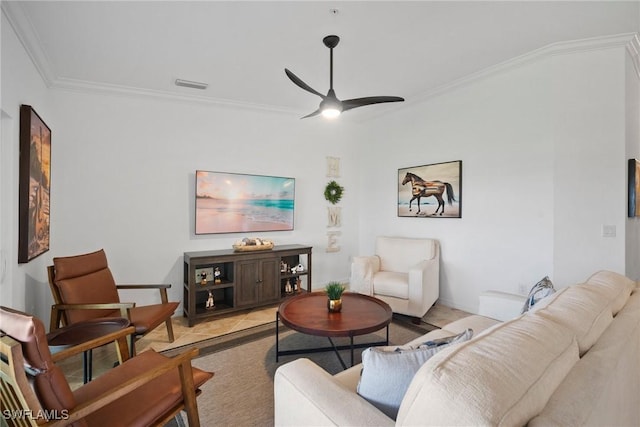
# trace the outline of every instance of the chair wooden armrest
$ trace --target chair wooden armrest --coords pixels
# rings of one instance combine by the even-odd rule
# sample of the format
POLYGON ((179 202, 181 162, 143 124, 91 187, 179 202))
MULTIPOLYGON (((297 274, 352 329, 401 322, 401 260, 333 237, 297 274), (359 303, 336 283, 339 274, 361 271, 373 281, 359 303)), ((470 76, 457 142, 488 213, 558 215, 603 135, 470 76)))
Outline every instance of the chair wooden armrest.
POLYGON ((92 309, 92 310, 99 309, 103 309, 120 310, 121 317, 126 318, 130 320, 129 309, 134 308, 136 304, 128 302, 122 303, 103 303, 81 304, 53 304, 51 308, 50 328, 50 332, 57 330, 60 326, 64 311, 69 310, 92 309))
POLYGON ((68 348, 62 350, 52 354, 52 361, 56 363, 69 357, 112 342, 116 342, 119 348, 120 364, 129 358, 129 352, 127 346, 126 338, 131 335, 135 334, 135 327, 129 325, 129 327, 102 336, 68 348))
MULTIPOLYGON (((197 407, 193 379, 191 360, 198 355, 199 350, 194 347, 172 358, 167 358, 167 361, 159 365, 120 384, 117 389, 110 390, 93 399, 78 406, 69 412, 69 417, 60 426, 67 425, 85 417, 89 414, 103 407, 129 393, 133 391, 157 377, 177 368, 179 371, 184 402, 190 426, 199 426, 199 420, 197 414, 197 407)), ((51 424, 57 427, 59 423, 51 424)))
MULTIPOLYGON (((115 285, 117 289, 159 289, 162 303, 166 304, 168 301, 167 289, 171 287, 171 284, 123 284, 119 285, 115 285)), ((173 334, 171 331, 171 335, 173 334)))
POLYGON ((172 284, 118 284, 115 288, 122 289, 166 289, 171 288, 172 284))
MULTIPOLYGON (((57 414, 64 419, 46 421, 40 420, 36 423, 40 426, 53 427, 67 426, 81 419, 132 392, 156 378, 174 369, 178 369, 183 400, 180 404, 172 408, 165 414, 165 420, 160 425, 172 418, 184 407, 187 413, 189 425, 196 427, 200 425, 197 411, 196 392, 193 376, 191 361, 198 353, 198 349, 194 347, 173 358, 166 358, 155 366, 150 366, 148 371, 132 377, 119 384, 117 388, 108 390, 68 411, 66 410, 57 414)), ((42 412, 43 408, 28 380, 24 368, 26 363, 22 351, 21 343, 8 336, 1 336, 0 341, 0 352, 3 356, 0 360, 2 371, 3 409, 12 410, 17 414, 20 410, 24 415, 34 412, 42 412), (9 398, 5 403, 4 396, 9 398), (5 385, 7 393, 5 396, 5 385)), ((19 425, 33 425, 28 418, 24 418, 19 425)))

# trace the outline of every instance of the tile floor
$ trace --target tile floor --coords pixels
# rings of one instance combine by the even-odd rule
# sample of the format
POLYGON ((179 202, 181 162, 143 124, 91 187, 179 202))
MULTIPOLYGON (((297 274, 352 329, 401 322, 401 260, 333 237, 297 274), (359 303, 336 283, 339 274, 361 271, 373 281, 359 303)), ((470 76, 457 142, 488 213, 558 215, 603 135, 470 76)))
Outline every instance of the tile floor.
MULTIPOLYGON (((192 327, 188 327, 187 319, 183 317, 176 317, 172 319, 175 339, 172 344, 168 340, 166 329, 163 324, 136 342, 136 351, 140 352, 152 349, 159 352, 238 331, 265 324, 274 321, 278 305, 274 306, 235 313, 227 316, 201 320, 192 327)), ((424 316, 423 321, 436 326, 441 327, 453 321, 471 315, 464 311, 448 307, 438 303, 424 316)), ((94 378, 112 367, 117 358, 114 345, 107 345, 93 351, 93 374, 94 378)), ((81 354, 59 362, 73 390, 82 384, 83 378, 82 359, 81 354)))

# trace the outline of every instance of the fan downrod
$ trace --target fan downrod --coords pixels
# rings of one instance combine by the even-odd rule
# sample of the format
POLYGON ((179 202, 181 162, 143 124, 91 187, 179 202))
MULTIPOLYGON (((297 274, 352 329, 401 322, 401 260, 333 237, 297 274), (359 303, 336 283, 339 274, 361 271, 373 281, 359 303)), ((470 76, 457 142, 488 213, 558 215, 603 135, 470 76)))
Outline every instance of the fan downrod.
POLYGON ((330 49, 331 49, 335 48, 338 44, 340 40, 340 38, 336 35, 329 35, 325 37, 324 36, 323 41, 324 45, 330 49))

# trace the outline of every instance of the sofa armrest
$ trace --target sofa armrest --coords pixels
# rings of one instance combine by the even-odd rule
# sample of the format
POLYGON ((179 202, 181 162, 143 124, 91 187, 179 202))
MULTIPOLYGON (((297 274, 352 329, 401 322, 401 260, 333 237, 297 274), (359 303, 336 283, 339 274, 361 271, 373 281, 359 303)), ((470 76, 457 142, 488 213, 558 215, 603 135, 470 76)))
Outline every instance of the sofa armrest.
POLYGON ((277 368, 274 379, 274 418, 276 426, 393 426, 395 422, 357 394, 349 390, 326 371, 308 359, 301 358, 277 368))
POLYGON ((349 286, 351 291, 369 295, 373 295, 373 275, 380 270, 380 257, 373 255, 375 256, 357 256, 353 257, 351 268, 351 274, 349 286))
POLYGON ((478 314, 498 320, 505 321, 512 319, 520 315, 525 302, 527 298, 526 296, 497 291, 484 291, 479 297, 479 310, 478 314))

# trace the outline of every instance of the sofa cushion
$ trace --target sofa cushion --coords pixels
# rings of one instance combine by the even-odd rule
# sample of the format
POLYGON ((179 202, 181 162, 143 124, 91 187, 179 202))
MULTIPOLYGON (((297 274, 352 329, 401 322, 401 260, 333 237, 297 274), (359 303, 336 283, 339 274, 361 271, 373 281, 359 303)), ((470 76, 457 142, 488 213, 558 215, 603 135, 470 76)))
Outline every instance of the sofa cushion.
POLYGON ((448 348, 434 356, 420 368, 405 395, 398 414, 397 425, 523 425, 542 410, 557 387, 578 360, 578 348, 574 333, 556 322, 537 316, 526 315, 498 325, 486 330, 470 341, 448 348))
POLYGON ((473 335, 473 331, 469 329, 461 334, 452 337, 433 339, 421 343, 418 348, 403 346, 371 347, 362 352, 362 372, 357 391, 360 395, 388 416, 395 419, 405 393, 415 374, 424 363, 435 354, 453 345, 470 339, 473 335))
POLYGON ((576 364, 552 396, 548 404, 541 413, 527 425, 534 427, 563 426, 638 426, 640 418, 640 369, 638 365, 640 350, 640 293, 634 293, 607 329, 589 351, 576 364))
POLYGON ((636 282, 623 275, 609 271, 599 271, 591 276, 586 282, 588 285, 595 285, 610 293, 609 294, 611 299, 611 306, 613 317, 617 314, 626 303, 631 293, 637 286, 636 282))
POLYGON ((436 254, 435 240, 431 239, 396 238, 392 237, 378 237, 376 241, 376 255, 380 256, 381 264, 380 268, 384 271, 401 272, 407 273, 411 267, 421 261, 426 260, 433 259, 436 254))
POLYGON ((569 328, 576 336, 581 355, 587 352, 613 320, 609 299, 604 297, 601 292, 591 286, 573 285, 547 298, 539 303, 540 308, 536 305, 532 310, 531 315, 548 318, 569 328))
POLYGON ((375 275, 373 284, 374 294, 399 298, 404 299, 409 299, 408 273, 403 273, 384 271, 380 271, 375 275))

